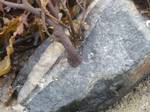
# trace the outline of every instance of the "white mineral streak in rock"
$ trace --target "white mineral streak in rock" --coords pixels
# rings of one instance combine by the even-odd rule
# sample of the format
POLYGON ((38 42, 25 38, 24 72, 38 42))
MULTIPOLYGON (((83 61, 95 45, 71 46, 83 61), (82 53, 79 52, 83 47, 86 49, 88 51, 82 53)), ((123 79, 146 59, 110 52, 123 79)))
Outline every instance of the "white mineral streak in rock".
POLYGON ((19 104, 7 107, 1 104, 0 105, 0 112, 28 112, 25 107, 19 104))
POLYGON ((28 97, 33 90, 39 83, 44 74, 51 68, 58 58, 65 50, 63 46, 61 46, 63 45, 57 42, 55 42, 51 44, 42 55, 38 62, 37 63, 33 68, 29 75, 27 80, 24 86, 21 90, 18 97, 18 103, 21 103, 24 99, 28 97))
POLYGON ((11 112, 28 112, 24 109, 26 108, 19 104, 16 105, 12 106, 11 112))

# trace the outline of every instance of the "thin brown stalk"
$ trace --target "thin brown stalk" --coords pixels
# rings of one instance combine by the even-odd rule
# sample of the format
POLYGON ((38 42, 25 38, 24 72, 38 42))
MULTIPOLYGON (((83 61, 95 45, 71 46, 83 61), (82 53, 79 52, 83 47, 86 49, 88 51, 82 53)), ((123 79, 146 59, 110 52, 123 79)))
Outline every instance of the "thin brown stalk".
POLYGON ((40 13, 40 9, 32 7, 26 0, 21 1, 24 3, 21 4, 9 2, 4 0, 0 0, 1 3, 9 7, 13 8, 17 8, 26 10, 37 15, 38 15, 42 14, 40 13))
POLYGON ((75 38, 77 37, 75 36, 76 34, 73 23, 72 18, 70 14, 68 9, 62 0, 60 0, 63 8, 67 15, 69 20, 70 27, 72 32, 72 36, 75 38))
POLYGON ((150 7, 150 0, 147 0, 148 6, 149 9, 150 7))

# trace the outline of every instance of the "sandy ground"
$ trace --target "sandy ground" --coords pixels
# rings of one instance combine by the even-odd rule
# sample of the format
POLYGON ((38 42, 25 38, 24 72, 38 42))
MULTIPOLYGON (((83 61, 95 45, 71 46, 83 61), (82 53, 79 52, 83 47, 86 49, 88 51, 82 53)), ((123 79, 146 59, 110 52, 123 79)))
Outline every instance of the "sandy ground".
POLYGON ((140 83, 135 89, 123 98, 122 99, 119 103, 117 103, 106 112, 150 112, 150 77, 140 83))

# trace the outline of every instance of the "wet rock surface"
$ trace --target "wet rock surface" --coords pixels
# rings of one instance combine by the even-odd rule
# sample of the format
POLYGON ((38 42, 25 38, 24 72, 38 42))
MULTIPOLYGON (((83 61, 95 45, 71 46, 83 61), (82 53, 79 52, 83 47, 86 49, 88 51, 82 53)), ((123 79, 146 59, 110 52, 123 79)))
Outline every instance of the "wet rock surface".
MULTIPOLYGON (((36 72, 35 81, 38 77, 40 82, 35 83, 34 80, 30 80, 30 72, 27 68, 30 66, 30 61, 23 70, 27 69, 27 71, 28 72, 24 71, 25 75, 29 75, 26 83, 22 88, 18 97, 18 102, 22 104, 29 112, 95 112, 103 110, 130 91, 131 88, 142 79, 147 76, 150 72, 149 67, 150 69, 150 40, 149 36, 150 32, 146 27, 142 17, 138 13, 134 5, 131 1, 117 0, 106 0, 103 2, 99 1, 93 10, 89 19, 88 18, 88 22, 93 21, 89 24, 94 24, 92 29, 89 34, 79 51, 83 58, 83 63, 79 67, 75 68, 70 67, 65 58, 61 59, 55 66, 44 72, 44 76, 43 74, 40 78, 36 72), (30 93, 27 92, 31 89, 30 93), (30 84, 27 82, 30 81, 30 84)), ((32 73, 32 68, 30 68, 30 69, 32 73)))

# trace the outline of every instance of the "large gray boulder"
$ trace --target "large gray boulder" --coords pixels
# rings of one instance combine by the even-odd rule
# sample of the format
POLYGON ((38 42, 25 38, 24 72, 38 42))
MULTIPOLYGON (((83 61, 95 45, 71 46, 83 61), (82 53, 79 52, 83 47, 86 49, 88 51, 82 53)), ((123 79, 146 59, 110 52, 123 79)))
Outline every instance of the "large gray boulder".
MULTIPOLYGON (((110 105, 123 96, 129 92, 131 88, 135 86, 140 80, 147 76, 150 72, 150 37, 150 33, 149 29, 145 26, 145 22, 136 9, 133 3, 129 0, 96 0, 98 1, 96 5, 90 14, 87 20, 91 27, 91 31, 87 32, 87 37, 79 51, 83 58, 82 64, 76 68, 72 68, 67 62, 67 58, 61 58, 58 63, 53 64, 61 54, 62 56, 64 51, 63 47, 57 43, 58 48, 54 48, 55 53, 50 57, 54 60, 50 63, 49 56, 45 53, 43 59, 42 55, 37 55, 39 51, 35 52, 23 69, 20 71, 18 79, 18 91, 19 91, 18 102, 23 106, 30 112, 98 112, 105 109, 110 105), (27 80, 22 88, 21 83, 27 78, 27 80), (44 63, 39 59, 45 60, 44 63), (38 64, 40 60, 42 64, 38 64)), ((51 44, 45 44, 47 47, 38 48, 38 49, 44 49, 40 52, 45 52, 49 49, 53 49, 51 44)))

